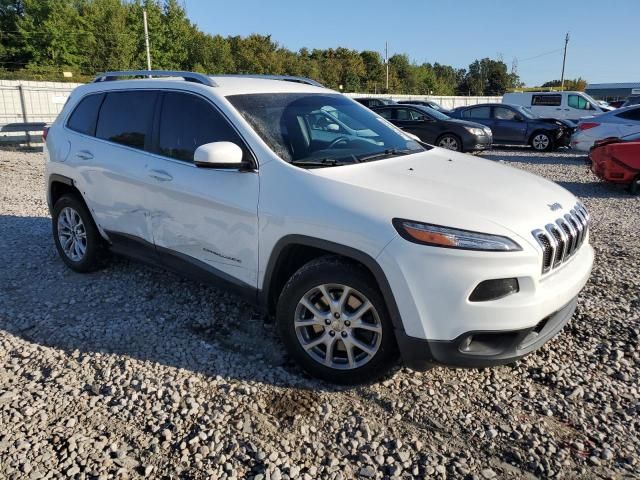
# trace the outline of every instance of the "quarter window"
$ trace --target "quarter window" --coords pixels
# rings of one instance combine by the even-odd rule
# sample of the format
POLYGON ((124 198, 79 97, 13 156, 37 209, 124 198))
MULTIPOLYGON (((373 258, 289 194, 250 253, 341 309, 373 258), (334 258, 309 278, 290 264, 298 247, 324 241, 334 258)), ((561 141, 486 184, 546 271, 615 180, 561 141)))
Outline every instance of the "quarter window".
POLYGON ((157 94, 150 91, 127 91, 123 92, 112 92, 107 94, 101 107, 95 136, 99 138, 134 148, 141 149, 149 148, 152 122, 157 94))
POLYGON ((76 107, 71 115, 67 124, 68 128, 77 132, 87 135, 94 136, 95 134, 97 120, 100 107, 104 98, 104 94, 93 94, 83 98, 76 107))
POLYGON ((561 106, 561 100, 562 99, 561 95, 532 95, 532 99, 531 104, 533 106, 561 106))
POLYGON ((184 161, 193 162, 195 150, 200 146, 209 143, 221 141, 227 141, 235 143, 243 149, 246 159, 248 152, 244 143, 225 118, 205 100, 190 94, 174 93, 166 93, 163 98, 160 122, 158 142, 159 153, 165 156, 184 161))

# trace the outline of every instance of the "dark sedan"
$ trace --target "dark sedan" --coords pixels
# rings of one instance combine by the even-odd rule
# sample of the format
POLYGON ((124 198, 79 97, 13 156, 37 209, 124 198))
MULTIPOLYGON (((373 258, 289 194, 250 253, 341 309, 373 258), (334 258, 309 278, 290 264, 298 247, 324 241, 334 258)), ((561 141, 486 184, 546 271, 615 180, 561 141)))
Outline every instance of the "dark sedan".
POLYGON ((520 106, 505 104, 480 104, 453 109, 450 113, 452 117, 479 123, 491 128, 493 135, 493 143, 505 145, 531 145, 535 150, 544 151, 568 145, 573 129, 571 122, 554 119, 540 118, 525 108, 520 106))
POLYGON ((392 105, 397 103, 390 98, 370 97, 357 97, 359 98, 354 98, 354 100, 370 109, 387 105, 392 105))
POLYGON ((415 135, 426 143, 457 151, 475 151, 490 148, 492 144, 492 134, 490 129, 477 123, 453 119, 442 113, 428 107, 417 105, 401 105, 397 104, 371 109, 403 130, 415 135))
POLYGON ((443 107, 435 101, 429 100, 406 100, 396 102, 400 104, 419 105, 426 106, 445 114, 448 114, 449 110, 443 107))

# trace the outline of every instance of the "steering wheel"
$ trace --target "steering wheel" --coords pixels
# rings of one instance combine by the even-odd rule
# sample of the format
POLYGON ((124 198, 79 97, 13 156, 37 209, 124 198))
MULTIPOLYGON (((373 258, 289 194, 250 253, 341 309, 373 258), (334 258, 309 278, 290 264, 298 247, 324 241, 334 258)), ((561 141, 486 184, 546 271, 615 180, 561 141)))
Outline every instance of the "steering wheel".
POLYGON ((348 137, 344 136, 340 136, 332 141, 330 143, 326 148, 327 149, 331 149, 336 147, 339 143, 343 142, 347 142, 348 143, 350 141, 348 137))

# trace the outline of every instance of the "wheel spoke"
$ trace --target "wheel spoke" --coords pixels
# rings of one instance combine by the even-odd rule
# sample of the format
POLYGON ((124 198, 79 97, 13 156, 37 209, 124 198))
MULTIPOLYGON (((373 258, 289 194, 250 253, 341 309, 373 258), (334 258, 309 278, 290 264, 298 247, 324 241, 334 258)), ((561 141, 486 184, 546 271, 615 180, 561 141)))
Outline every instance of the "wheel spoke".
POLYGON ((347 339, 342 339, 342 342, 345 348, 347 354, 348 364, 351 369, 355 366, 355 361, 353 351, 353 345, 351 341, 347 339))
POLYGON ((314 326, 318 325, 319 326, 324 326, 324 322, 320 319, 314 316, 313 318, 309 319, 302 319, 296 320, 293 325, 297 328, 301 328, 314 326))
POLYGON ((373 355, 375 352, 374 348, 371 347, 365 344, 355 337, 352 336, 351 339, 352 345, 363 351, 369 355, 373 355))
POLYGON ((382 332, 382 328, 380 325, 368 323, 361 320, 360 320, 353 324, 352 325, 352 329, 359 329, 380 333, 382 332))
POLYGON ((336 343, 336 337, 329 337, 329 339, 325 342, 326 346, 325 359, 325 365, 330 366, 333 362, 333 357, 334 347, 336 343))
POLYGON ((331 308, 334 303, 334 302, 325 285, 322 285, 318 287, 328 306, 331 308))
POLYGON ((352 289, 349 287, 347 285, 344 289, 338 302, 339 311, 342 313, 344 310, 345 305, 351 294, 352 289))
POLYGON ((367 300, 365 300, 365 302, 352 314, 349 316, 354 320, 360 320, 364 314, 372 308, 372 304, 367 300))
POLYGON ((326 339, 327 335, 326 334, 322 334, 317 338, 305 344, 303 344, 303 348, 305 348, 305 350, 310 350, 317 346, 326 342, 328 340, 326 339))
POLYGON ((321 317, 325 316, 325 312, 320 311, 320 310, 305 297, 303 297, 300 301, 301 304, 315 316, 313 317, 321 317))

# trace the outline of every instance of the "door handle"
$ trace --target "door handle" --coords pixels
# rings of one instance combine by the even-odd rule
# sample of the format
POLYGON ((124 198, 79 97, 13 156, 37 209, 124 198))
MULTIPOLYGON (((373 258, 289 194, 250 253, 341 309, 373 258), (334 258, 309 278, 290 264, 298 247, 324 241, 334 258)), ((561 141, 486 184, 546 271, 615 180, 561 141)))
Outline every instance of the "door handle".
POLYGON ((563 110, 560 108, 556 108, 556 110, 563 110))
POLYGON ((170 174, 165 171, 161 170, 150 170, 148 175, 152 178, 159 181, 171 181, 173 178, 170 174))
POLYGON ((90 151, 86 150, 82 150, 78 152, 77 151, 76 157, 77 157, 83 160, 90 160, 94 158, 93 154, 90 151))

